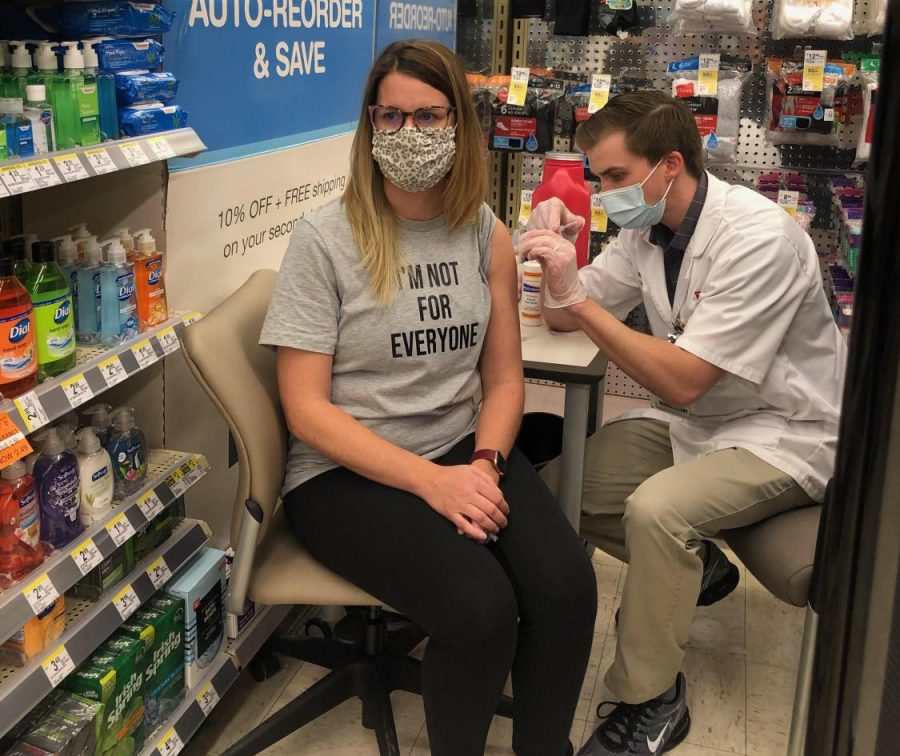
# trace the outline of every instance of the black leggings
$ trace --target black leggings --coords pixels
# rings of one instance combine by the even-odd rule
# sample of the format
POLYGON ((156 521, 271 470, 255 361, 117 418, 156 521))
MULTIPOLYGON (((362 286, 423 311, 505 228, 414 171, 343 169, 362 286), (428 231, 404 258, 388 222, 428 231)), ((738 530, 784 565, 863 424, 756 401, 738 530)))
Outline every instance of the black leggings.
MULTIPOLYGON (((501 487, 510 508, 509 523, 496 543, 486 547, 458 534, 454 525, 412 494, 373 482, 344 468, 328 471, 298 486, 284 498, 284 512, 295 535, 319 562, 414 621, 430 636, 422 667, 423 694, 431 751, 434 756, 482 756, 488 731, 508 674, 512 670, 514 709, 513 748, 518 756, 563 756, 591 649, 597 598, 594 571, 580 540, 535 470, 517 449, 510 454, 508 474, 501 487)), ((474 436, 469 436, 436 462, 446 465, 465 464, 473 452, 474 436)))

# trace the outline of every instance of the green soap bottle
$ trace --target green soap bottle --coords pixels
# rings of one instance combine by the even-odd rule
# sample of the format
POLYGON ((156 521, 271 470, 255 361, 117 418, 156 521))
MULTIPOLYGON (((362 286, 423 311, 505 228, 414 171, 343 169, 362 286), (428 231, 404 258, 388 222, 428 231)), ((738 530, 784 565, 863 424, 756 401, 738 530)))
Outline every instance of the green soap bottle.
POLYGON ((26 45, 23 41, 10 40, 9 44, 10 56, 10 69, 4 72, 2 79, 3 96, 25 99, 25 88, 28 76, 32 71, 32 63, 31 56, 26 45))
POLYGON ((22 236, 16 236, 3 241, 3 252, 4 256, 12 257, 14 261, 14 275, 25 288, 29 288, 31 279, 33 272, 32 264, 27 257, 27 244, 26 239, 22 236))
POLYGON ((71 291, 68 281, 55 261, 55 250, 53 242, 39 241, 32 245, 33 271, 27 288, 32 299, 35 317, 36 342, 38 357, 38 380, 42 381, 65 372, 76 365, 74 322, 71 291))
POLYGON ((92 74, 86 73, 83 54, 78 46, 78 42, 64 42, 60 45, 66 50, 63 61, 64 71, 63 77, 68 81, 73 105, 73 125, 76 131, 76 144, 86 146, 97 144, 101 141, 100 129, 99 106, 96 77, 92 74))

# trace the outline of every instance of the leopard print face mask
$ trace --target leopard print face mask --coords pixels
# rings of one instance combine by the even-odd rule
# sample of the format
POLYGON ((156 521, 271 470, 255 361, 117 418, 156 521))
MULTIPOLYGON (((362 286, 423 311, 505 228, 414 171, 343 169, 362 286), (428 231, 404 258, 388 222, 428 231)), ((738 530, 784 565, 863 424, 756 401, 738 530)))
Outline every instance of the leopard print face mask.
POLYGON ((382 173, 392 184, 407 192, 421 192, 433 187, 446 176, 452 167, 456 151, 455 136, 455 126, 441 128, 423 129, 404 127, 395 132, 375 131, 373 135, 372 154, 382 173))

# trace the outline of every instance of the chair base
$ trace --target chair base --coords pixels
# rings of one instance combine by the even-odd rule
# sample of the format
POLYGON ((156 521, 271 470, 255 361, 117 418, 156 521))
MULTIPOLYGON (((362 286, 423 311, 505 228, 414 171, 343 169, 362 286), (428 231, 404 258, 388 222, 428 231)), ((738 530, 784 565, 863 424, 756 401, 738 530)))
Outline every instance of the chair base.
MULTIPOLYGON (((298 641, 273 638, 267 643, 267 651, 290 656, 333 670, 226 750, 223 756, 253 756, 351 698, 358 697, 363 703, 363 726, 375 730, 380 756, 399 756, 400 752, 389 693, 399 690, 421 695, 421 663, 407 655, 424 639, 425 634, 413 625, 388 634, 385 615, 379 607, 368 608, 365 637, 361 643, 351 645, 330 639, 310 638, 298 641)), ((496 713, 512 718, 512 699, 504 695, 496 713)))

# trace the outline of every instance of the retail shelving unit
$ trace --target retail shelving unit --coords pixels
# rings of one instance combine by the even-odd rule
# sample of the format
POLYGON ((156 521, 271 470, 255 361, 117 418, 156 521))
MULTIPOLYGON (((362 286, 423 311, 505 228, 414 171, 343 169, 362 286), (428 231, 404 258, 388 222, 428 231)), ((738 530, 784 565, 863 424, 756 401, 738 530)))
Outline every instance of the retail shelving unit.
POLYGON ((68 412, 97 397, 105 391, 138 373, 180 348, 179 336, 184 329, 200 317, 198 313, 172 316, 163 323, 131 339, 111 347, 77 347, 77 362, 74 368, 39 385, 35 389, 12 400, 3 400, 0 404, 0 412, 6 412, 23 433, 31 433, 61 417, 68 412))
POLYGON ((231 641, 212 662, 207 672, 195 688, 187 691, 185 698, 169 719, 162 723, 148 739, 140 756, 171 756, 179 752, 200 727, 220 700, 239 677, 240 671, 255 654, 290 610, 289 606, 258 608, 257 615, 235 640, 231 641))
POLYGON ((5 733, 57 686, 130 616, 159 589, 204 546, 210 535, 205 522, 188 519, 181 523, 170 538, 143 560, 128 576, 104 593, 96 602, 74 599, 67 600, 68 627, 63 636, 41 655, 23 668, 0 667, 0 734, 5 733))
POLYGON ((154 519, 206 473, 209 467, 205 458, 200 455, 164 450, 152 450, 149 455, 147 484, 136 494, 117 504, 106 518, 90 527, 67 547, 53 552, 34 574, 0 594, 0 643, 16 633, 26 622, 74 585, 137 532, 142 527, 154 519))
POLYGON ((139 138, 129 138, 83 147, 76 147, 26 158, 15 158, 0 162, 0 198, 17 195, 87 179, 177 157, 193 155, 207 149, 192 128, 184 128, 139 138))

